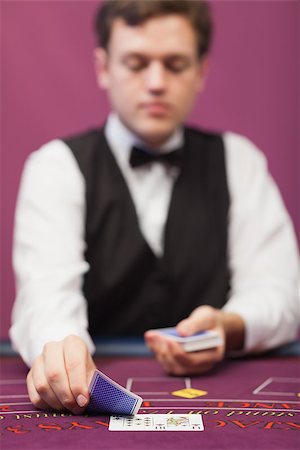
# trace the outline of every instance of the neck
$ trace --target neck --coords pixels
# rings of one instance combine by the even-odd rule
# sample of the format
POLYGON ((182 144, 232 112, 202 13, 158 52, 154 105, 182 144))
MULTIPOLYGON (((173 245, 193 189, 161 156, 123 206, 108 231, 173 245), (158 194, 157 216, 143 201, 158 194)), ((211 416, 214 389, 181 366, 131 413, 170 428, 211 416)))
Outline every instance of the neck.
POLYGON ((133 144, 147 148, 154 151, 169 151, 175 148, 182 146, 184 141, 184 137, 183 128, 180 127, 175 129, 169 136, 159 137, 153 139, 138 135, 132 130, 126 126, 120 118, 115 113, 111 113, 109 117, 109 121, 113 126, 114 131, 122 135, 123 139, 129 140, 133 144))

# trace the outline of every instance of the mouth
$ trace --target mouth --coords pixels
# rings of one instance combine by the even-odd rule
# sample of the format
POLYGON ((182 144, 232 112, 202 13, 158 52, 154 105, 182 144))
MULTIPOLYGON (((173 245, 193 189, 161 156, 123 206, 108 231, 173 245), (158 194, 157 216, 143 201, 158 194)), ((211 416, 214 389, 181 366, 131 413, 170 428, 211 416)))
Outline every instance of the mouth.
POLYGON ((171 106, 169 103, 156 101, 157 102, 144 102, 140 104, 141 109, 151 116, 163 116, 167 115, 170 111, 171 110, 171 106))

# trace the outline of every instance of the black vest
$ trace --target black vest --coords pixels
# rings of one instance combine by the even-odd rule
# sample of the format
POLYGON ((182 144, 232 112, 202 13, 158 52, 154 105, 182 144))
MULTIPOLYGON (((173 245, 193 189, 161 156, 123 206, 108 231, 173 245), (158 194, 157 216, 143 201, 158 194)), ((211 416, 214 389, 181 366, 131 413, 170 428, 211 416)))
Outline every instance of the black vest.
POLYGON ((138 335, 150 328, 173 326, 180 320, 188 316, 195 307, 205 304, 220 308, 225 304, 229 287, 229 277, 227 261, 227 219, 229 204, 223 141, 220 135, 203 133, 192 129, 186 129, 182 170, 174 185, 164 236, 164 255, 160 258, 155 256, 140 231, 134 205, 124 178, 108 146, 102 130, 95 130, 65 141, 75 156, 86 183, 86 259, 90 265, 90 271, 85 275, 83 289, 88 302, 89 328, 92 336, 111 335, 138 335))

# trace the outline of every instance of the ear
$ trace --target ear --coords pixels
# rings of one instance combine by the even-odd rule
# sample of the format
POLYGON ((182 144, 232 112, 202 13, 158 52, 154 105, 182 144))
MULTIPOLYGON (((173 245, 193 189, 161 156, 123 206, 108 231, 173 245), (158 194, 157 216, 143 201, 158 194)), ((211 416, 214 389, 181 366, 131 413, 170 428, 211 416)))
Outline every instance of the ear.
POLYGON ((209 57, 208 56, 204 56, 199 62, 198 73, 198 84, 197 89, 198 93, 202 92, 205 86, 206 81, 209 69, 210 63, 209 57))
POLYGON ((105 49, 98 47, 94 50, 94 64, 97 82, 99 87, 104 89, 108 89, 109 85, 108 61, 108 57, 107 52, 105 49))

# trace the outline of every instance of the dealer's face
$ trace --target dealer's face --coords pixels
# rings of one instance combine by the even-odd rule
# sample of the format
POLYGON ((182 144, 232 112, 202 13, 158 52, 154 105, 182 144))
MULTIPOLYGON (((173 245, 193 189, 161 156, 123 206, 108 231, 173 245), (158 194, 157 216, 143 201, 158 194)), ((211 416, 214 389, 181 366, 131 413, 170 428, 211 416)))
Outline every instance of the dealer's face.
POLYGON ((140 138, 153 147, 162 144, 185 119, 192 107, 203 80, 202 67, 197 56, 196 35, 191 25, 185 18, 178 15, 172 15, 150 19, 140 26, 128 26, 121 18, 114 21, 107 53, 101 48, 96 49, 96 67, 99 85, 107 90, 112 108, 118 115, 123 123, 140 138))

